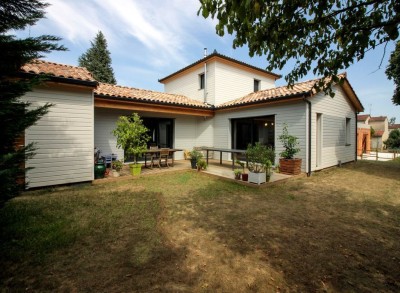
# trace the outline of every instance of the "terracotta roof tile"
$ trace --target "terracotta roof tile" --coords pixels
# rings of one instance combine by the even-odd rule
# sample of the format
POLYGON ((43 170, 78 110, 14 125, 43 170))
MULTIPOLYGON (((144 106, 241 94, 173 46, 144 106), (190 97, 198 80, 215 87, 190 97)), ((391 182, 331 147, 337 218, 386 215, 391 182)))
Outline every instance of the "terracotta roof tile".
POLYGON ((364 121, 369 117, 371 116, 368 114, 364 114, 366 115, 357 115, 357 121, 364 121))
POLYGON ((391 126, 390 124, 388 128, 391 129, 400 129, 400 124, 392 124, 391 126))
POLYGON ((152 102, 177 105, 198 107, 205 108, 211 108, 210 106, 199 101, 185 97, 187 96, 171 94, 153 91, 122 86, 114 85, 103 83, 99 83, 98 87, 94 91, 95 95, 106 96, 113 98, 123 98, 146 102, 152 102))
POLYGON ((316 80, 311 80, 295 84, 291 89, 287 86, 283 86, 255 92, 249 94, 241 98, 231 101, 222 104, 217 107, 222 108, 226 107, 235 106, 273 100, 278 99, 300 95, 309 93, 313 93, 314 90, 313 87, 318 80, 319 79, 314 79, 316 80))
POLYGON ((74 66, 67 65, 39 60, 34 60, 33 62, 26 64, 21 68, 22 72, 36 74, 47 74, 56 77, 83 81, 96 82, 96 81, 91 74, 86 68, 74 66))
POLYGON ((384 121, 388 118, 385 116, 379 116, 377 117, 371 117, 369 121, 372 122, 384 121))

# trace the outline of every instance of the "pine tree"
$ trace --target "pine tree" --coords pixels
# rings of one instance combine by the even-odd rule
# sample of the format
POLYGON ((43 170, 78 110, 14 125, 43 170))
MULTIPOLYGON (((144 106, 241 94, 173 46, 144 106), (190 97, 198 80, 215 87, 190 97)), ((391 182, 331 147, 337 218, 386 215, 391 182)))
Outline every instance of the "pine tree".
POLYGON ((111 60, 110 53, 107 48, 107 42, 102 32, 100 30, 95 38, 93 42, 91 42, 92 47, 88 49, 85 53, 80 56, 78 61, 80 67, 85 67, 92 73, 94 78, 98 81, 111 84, 116 84, 116 79, 115 79, 113 70, 111 66, 111 60))
POLYGON ((32 109, 31 104, 23 101, 19 98, 45 79, 42 78, 26 79, 18 77, 21 66, 38 58, 43 57, 42 54, 55 50, 65 50, 65 48, 56 44, 60 39, 56 37, 47 35, 22 39, 18 39, 14 36, 6 33, 13 29, 23 29, 27 26, 35 24, 38 20, 44 17, 44 9, 49 5, 39 0, 1 0, 0 5, 0 119, 2 123, 0 129, 0 202, 18 194, 22 186, 16 182, 18 178, 24 178, 26 170, 22 167, 27 159, 33 157, 35 148, 33 144, 18 147, 16 143, 24 134, 24 130, 35 123, 49 110, 50 104, 32 109))

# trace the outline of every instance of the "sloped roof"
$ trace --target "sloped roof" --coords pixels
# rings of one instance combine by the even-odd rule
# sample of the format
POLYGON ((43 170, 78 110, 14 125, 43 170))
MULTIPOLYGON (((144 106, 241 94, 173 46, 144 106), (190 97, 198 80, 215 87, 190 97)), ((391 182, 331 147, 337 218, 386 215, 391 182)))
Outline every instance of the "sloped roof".
POLYGON ((255 70, 263 74, 265 74, 269 75, 274 78, 277 79, 281 78, 281 75, 276 74, 263 69, 232 58, 221 54, 215 51, 213 53, 187 66, 163 78, 159 79, 159 82, 163 83, 167 80, 197 65, 206 62, 211 60, 209 59, 217 59, 219 58, 239 65, 244 66, 250 69, 255 70))
POLYGON ((392 124, 391 126, 390 124, 388 128, 391 129, 400 129, 400 124, 392 124))
POLYGON ((176 105, 196 107, 211 109, 211 106, 196 100, 185 97, 187 96, 158 92, 154 91, 122 86, 114 85, 103 83, 99 83, 98 87, 95 89, 94 94, 98 96, 113 98, 119 98, 132 100, 137 101, 158 103, 176 105))
MULTIPOLYGON (((217 109, 230 108, 244 106, 248 105, 275 101, 302 97, 306 96, 307 97, 315 95, 317 93, 314 86, 320 79, 313 79, 307 81, 296 83, 292 87, 284 86, 259 91, 251 93, 245 96, 222 104, 217 106, 217 109)), ((364 110, 362 105, 346 77, 346 72, 337 76, 344 78, 344 82, 342 86, 344 90, 347 94, 355 107, 359 112, 364 110)))
POLYGON ((364 114, 366 115, 357 115, 357 121, 364 121, 371 116, 368 114, 364 114))
POLYGON ((242 105, 275 100, 282 99, 299 96, 308 95, 312 94, 313 87, 317 80, 308 80, 310 81, 301 82, 296 84, 291 88, 287 86, 283 86, 255 92, 249 94, 243 97, 221 104, 216 108, 223 108, 242 105))
POLYGON ((387 118, 387 116, 380 116, 376 117, 371 117, 369 121, 372 122, 381 122, 386 120, 387 118))
POLYGON ((49 75, 56 78, 63 79, 71 81, 79 81, 92 83, 96 86, 97 82, 92 75, 86 68, 82 67, 67 65, 41 60, 34 60, 33 62, 25 64, 21 69, 21 72, 26 74, 49 75))

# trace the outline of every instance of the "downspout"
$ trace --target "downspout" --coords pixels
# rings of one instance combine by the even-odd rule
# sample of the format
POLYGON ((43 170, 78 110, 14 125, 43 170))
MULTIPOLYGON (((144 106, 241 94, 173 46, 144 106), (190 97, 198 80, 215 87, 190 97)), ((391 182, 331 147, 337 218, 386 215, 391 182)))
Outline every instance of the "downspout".
MULTIPOLYGON (((358 160, 358 153, 357 155, 358 149, 358 136, 357 119, 358 113, 359 112, 355 111, 355 162, 359 161, 358 160)), ((361 155, 362 157, 362 153, 361 151, 361 155)))
MULTIPOLYGON (((204 62, 204 104, 207 104, 207 62, 204 62)), ((204 58, 208 57, 207 56, 207 48, 204 48, 204 58)))
POLYGON ((312 113, 312 103, 304 96, 303 100, 308 104, 308 127, 308 164, 307 177, 310 177, 311 175, 311 154, 312 156, 311 148, 312 142, 311 137, 312 139, 311 133, 312 127, 311 129, 312 113))

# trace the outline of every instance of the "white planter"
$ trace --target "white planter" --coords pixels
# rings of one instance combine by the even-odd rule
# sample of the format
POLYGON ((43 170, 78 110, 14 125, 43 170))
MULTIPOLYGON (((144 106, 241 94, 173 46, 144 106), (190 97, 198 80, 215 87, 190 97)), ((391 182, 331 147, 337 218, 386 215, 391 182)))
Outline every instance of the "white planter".
POLYGON ((255 183, 259 185, 266 182, 266 173, 257 173, 249 172, 248 181, 252 183, 255 183))

